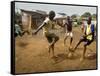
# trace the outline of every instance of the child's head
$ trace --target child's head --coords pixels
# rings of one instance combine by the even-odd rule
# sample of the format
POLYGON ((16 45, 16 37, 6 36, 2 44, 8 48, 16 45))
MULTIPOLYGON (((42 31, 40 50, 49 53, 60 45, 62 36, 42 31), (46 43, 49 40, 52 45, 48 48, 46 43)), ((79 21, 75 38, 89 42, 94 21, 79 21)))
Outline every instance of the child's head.
POLYGON ((53 19, 55 16, 55 12, 54 11, 50 11, 49 14, 49 19, 52 20, 53 20, 53 19))
POLYGON ((91 22, 92 18, 90 17, 88 17, 87 23, 88 25, 92 23, 91 22))
POLYGON ((72 21, 70 16, 67 16, 67 21, 71 26, 72 21))
POLYGON ((70 16, 67 16, 67 20, 70 21, 70 16))

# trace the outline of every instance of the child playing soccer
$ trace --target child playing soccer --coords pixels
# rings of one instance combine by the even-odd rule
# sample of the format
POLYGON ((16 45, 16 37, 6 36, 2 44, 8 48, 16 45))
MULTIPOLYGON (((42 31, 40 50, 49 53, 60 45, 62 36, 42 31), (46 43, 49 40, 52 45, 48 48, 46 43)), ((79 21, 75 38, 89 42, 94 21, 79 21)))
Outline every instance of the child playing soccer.
POLYGON ((55 16, 55 12, 54 11, 50 11, 49 14, 49 15, 44 21, 42 24, 33 34, 37 34, 39 30, 43 28, 43 33, 44 35, 47 39, 49 43, 49 55, 51 51, 52 49, 52 53, 54 57, 54 47, 55 43, 59 40, 59 37, 52 31, 52 27, 54 24, 53 20, 55 16))
POLYGON ((19 27, 19 23, 16 19, 15 24, 15 37, 20 36, 22 36, 22 31, 20 25, 19 27))
POLYGON ((72 30, 72 22, 70 16, 68 16, 65 23, 64 24, 64 25, 66 29, 66 31, 64 41, 64 45, 66 44, 66 40, 69 36, 70 38, 71 36, 69 49, 72 48, 73 35, 72 30))
POLYGON ((79 41, 77 45, 75 46, 74 51, 75 51, 80 44, 81 42, 85 42, 84 45, 84 49, 83 54, 80 60, 82 61, 85 57, 86 50, 88 45, 89 45, 93 42, 94 38, 94 24, 91 24, 91 22, 92 18, 90 17, 89 17, 87 22, 87 26, 86 26, 84 35, 82 37, 79 41))

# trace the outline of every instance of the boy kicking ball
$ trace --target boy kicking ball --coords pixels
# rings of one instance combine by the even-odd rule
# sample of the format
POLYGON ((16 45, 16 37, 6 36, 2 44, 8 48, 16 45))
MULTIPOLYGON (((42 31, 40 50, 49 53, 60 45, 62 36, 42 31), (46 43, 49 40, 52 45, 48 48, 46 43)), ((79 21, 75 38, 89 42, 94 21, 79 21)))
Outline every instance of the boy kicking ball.
POLYGON ((49 45, 48 51, 50 55, 51 50, 54 58, 55 55, 54 54, 54 48, 55 44, 59 39, 59 37, 52 31, 52 27, 54 24, 53 20, 55 16, 55 12, 54 11, 50 11, 48 16, 44 21, 42 24, 33 34, 37 34, 39 30, 43 28, 43 33, 46 38, 47 38, 49 45))
POLYGON ((90 17, 89 16, 87 23, 87 25, 85 29, 85 33, 84 34, 75 47, 74 50, 75 51, 82 41, 83 43, 84 41, 84 48, 82 56, 80 59, 80 61, 84 61, 83 60, 85 57, 86 50, 88 45, 89 45, 93 42, 94 38, 94 24, 91 24, 91 22, 92 18, 90 17))

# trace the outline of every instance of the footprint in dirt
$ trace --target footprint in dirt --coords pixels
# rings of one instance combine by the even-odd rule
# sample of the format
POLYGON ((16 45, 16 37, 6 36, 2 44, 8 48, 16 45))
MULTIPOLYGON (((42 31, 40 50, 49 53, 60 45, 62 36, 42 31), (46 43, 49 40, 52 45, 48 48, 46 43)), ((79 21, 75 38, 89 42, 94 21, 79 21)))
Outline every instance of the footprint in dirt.
POLYGON ((57 56, 53 56, 51 59, 53 60, 53 64, 55 64, 59 63, 59 58, 57 56))
POLYGON ((56 56, 52 57, 54 64, 60 63, 61 62, 65 60, 66 60, 67 56, 66 54, 59 54, 56 56))

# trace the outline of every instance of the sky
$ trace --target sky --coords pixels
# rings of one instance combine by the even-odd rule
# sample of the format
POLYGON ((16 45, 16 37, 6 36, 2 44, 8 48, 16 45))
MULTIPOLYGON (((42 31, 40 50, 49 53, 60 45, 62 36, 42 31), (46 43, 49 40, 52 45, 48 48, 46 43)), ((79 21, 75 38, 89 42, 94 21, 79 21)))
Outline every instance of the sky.
POLYGON ((48 12, 47 13, 52 10, 56 12, 54 13, 65 13, 69 16, 73 15, 74 14, 81 15, 85 13, 86 12, 90 12, 92 14, 96 14, 96 7, 92 7, 82 6, 78 6, 64 5, 60 5, 48 4, 44 4, 32 3, 28 3, 16 2, 15 5, 15 13, 17 11, 21 12, 20 11, 19 9, 30 10, 40 10, 48 12))

